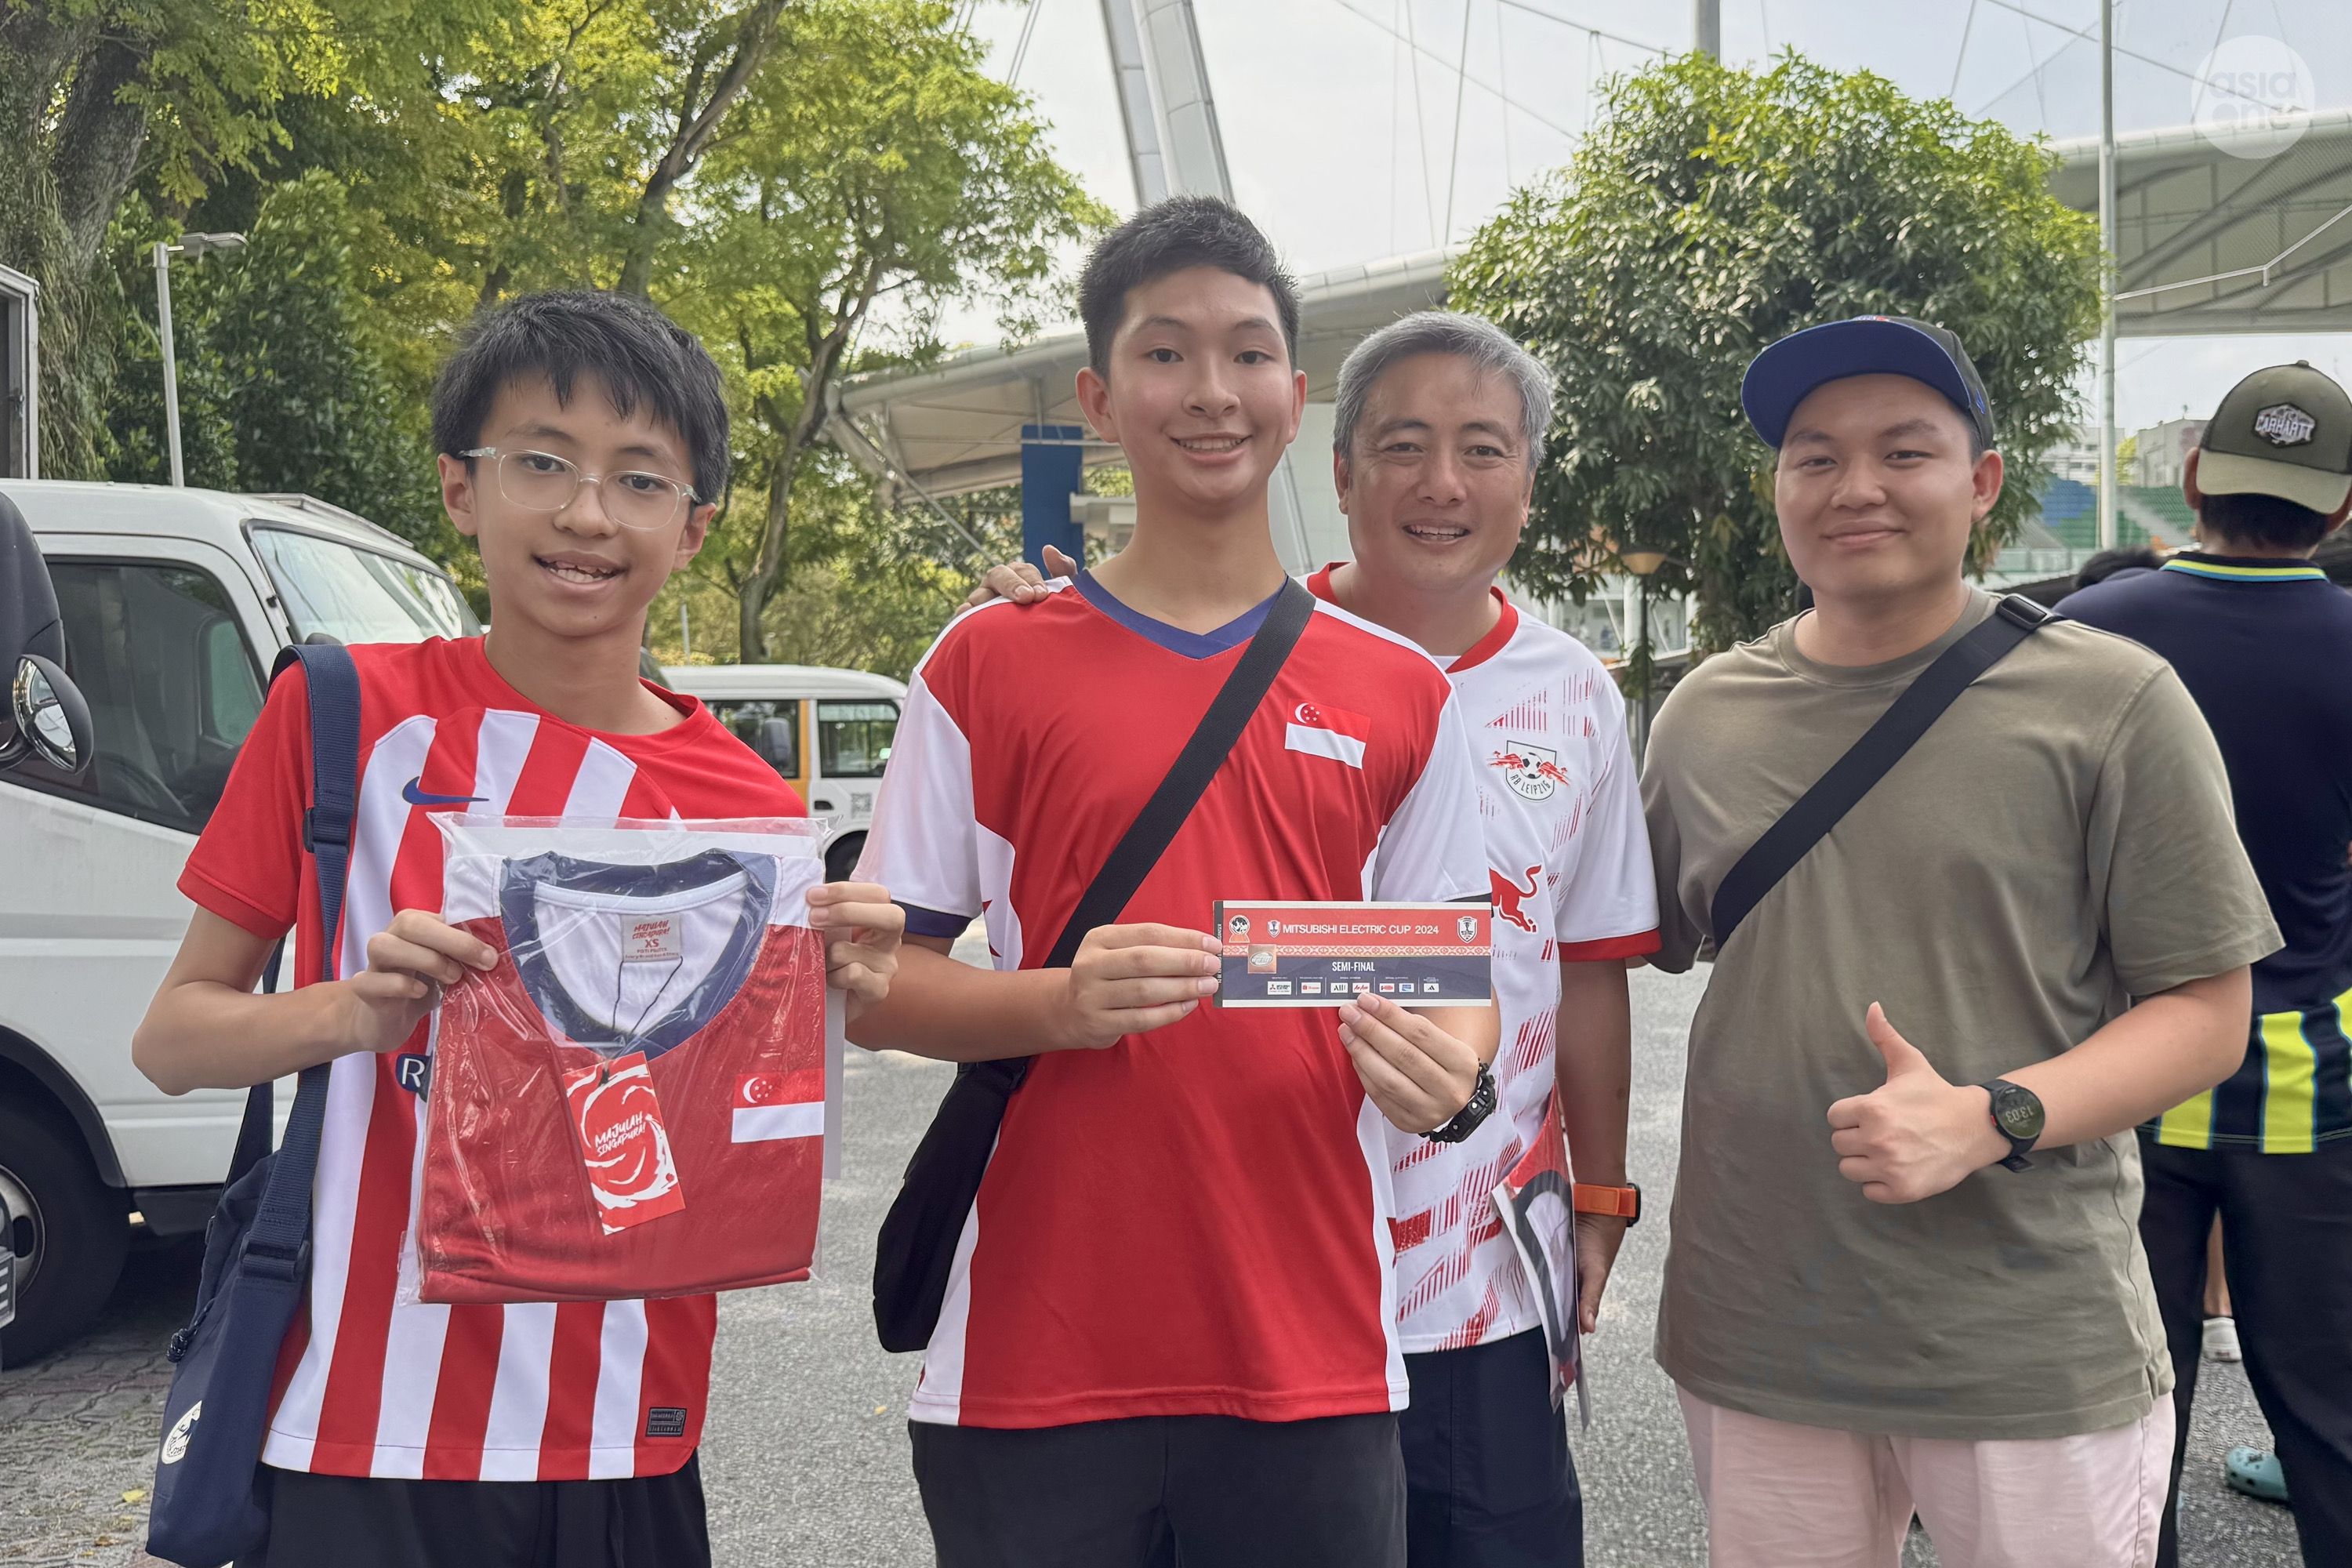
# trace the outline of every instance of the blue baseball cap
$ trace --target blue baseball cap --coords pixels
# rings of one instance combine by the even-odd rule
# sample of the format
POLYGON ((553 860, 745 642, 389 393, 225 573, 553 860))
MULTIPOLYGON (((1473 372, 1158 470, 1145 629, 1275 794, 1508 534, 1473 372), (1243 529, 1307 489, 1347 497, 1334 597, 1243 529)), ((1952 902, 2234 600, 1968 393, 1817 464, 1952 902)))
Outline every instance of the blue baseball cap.
POLYGON ((1760 438, 1776 449, 1782 445, 1790 419, 1805 396, 1829 382, 1864 374, 1892 374, 1920 381, 1944 395, 1965 417, 1984 447, 1993 446, 1991 417, 1984 384, 1956 335, 1938 325, 1906 317, 1872 315, 1811 327, 1780 339, 1759 352, 1746 372, 1740 392, 1743 408, 1760 438))

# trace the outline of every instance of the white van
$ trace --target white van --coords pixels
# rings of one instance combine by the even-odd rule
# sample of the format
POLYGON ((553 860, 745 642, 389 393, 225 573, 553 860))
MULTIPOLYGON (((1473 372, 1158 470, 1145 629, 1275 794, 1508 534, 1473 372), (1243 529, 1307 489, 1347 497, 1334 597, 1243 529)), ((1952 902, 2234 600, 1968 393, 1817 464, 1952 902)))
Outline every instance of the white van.
POLYGON ((674 689, 697 697, 798 791, 812 815, 829 825, 824 848, 828 880, 845 880, 861 853, 907 689, 894 679, 862 671, 793 665, 667 666, 662 676, 674 689))
POLYGON ((57 589, 67 642, 66 669, 89 706, 96 760, 70 776, 31 758, 0 774, 0 1201, 14 1219, 9 1241, 17 1259, 17 1317, 2 1342, 9 1364, 37 1355, 90 1322, 114 1283, 137 1216, 159 1237, 201 1230, 228 1164, 245 1095, 225 1090, 165 1097, 132 1067, 129 1041, 181 940, 193 910, 174 884, 260 707, 268 674, 281 647, 317 635, 352 643, 473 635, 479 626, 442 569, 386 530, 307 497, 268 498, 142 486, 0 480, 33 530, 57 589))

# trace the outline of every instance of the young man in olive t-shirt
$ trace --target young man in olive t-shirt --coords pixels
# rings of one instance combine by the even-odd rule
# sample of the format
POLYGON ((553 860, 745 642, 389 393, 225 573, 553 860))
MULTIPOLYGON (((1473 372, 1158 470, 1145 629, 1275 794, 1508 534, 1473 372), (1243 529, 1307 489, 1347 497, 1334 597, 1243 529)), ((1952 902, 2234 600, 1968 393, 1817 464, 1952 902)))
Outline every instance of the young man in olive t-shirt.
MULTIPOLYGON (((1729 935, 1695 1020, 1657 1355, 1681 1392, 1717 1565, 1892 1565, 1916 1508, 1948 1568, 2144 1568, 2154 1554, 2173 1433, 2164 1333, 2134 1225, 2141 1191, 2133 1125, 2226 1076, 2242 1051, 2251 963, 2279 940, 2235 834, 2221 757, 2196 708, 2164 662, 2126 640, 2063 623, 2042 627, 1983 675, 1729 935), (2037 1100, 2045 1125, 2021 1168, 1989 1109, 1995 1079, 2037 1100)), ((1993 600, 1962 577, 1969 537, 1998 500, 2002 473, 1981 384, 1956 338, 1923 322, 1868 317, 1802 331, 1765 350, 1748 372, 1742 400, 1776 460, 1776 502, 1784 542, 1814 609, 1695 669, 1659 713, 1643 788, 1660 883, 1661 967, 1679 971, 1713 948, 1708 910, 1725 873, 1937 656, 1992 612, 1993 600)))

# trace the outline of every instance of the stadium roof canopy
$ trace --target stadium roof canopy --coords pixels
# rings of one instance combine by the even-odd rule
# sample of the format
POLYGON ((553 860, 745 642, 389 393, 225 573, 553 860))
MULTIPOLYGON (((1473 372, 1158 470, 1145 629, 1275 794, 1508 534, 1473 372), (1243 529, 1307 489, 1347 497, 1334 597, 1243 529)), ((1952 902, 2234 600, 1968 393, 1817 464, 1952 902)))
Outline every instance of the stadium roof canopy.
MULTIPOLYGON (((2182 126, 2117 138, 2118 333, 2135 337, 2352 331, 2352 109, 2318 112, 2294 145, 2268 158, 2235 155, 2231 136, 2182 126)), ((827 433, 891 490, 944 496, 1016 481, 1023 425, 1082 425, 1072 385, 1086 356, 1083 334, 1069 331, 1018 348, 971 348, 922 373, 882 372, 852 379, 838 390, 827 433)), ((1312 401, 1328 400, 1341 359, 1367 331, 1410 310, 1443 304, 1449 251, 1434 250, 1302 279, 1302 360, 1312 401)), ((2096 212, 2099 146, 2095 139, 2059 143, 2052 190, 2071 207, 2096 212)), ((1112 462, 1116 449, 1089 442, 1088 462, 1112 462)), ((2259 149, 2258 132, 2235 140, 2242 152, 2259 149)))
MULTIPOLYGON (((2211 135, 2195 126, 2135 132, 2116 139, 2117 331, 2121 336, 2142 337, 2352 331, 2352 109, 2317 112, 2293 146, 2266 157, 2268 131, 2211 135)), ((2051 178, 2052 191, 2069 205, 2093 214, 2097 210, 2099 147, 2095 138, 2056 144, 2063 162, 2051 178)))

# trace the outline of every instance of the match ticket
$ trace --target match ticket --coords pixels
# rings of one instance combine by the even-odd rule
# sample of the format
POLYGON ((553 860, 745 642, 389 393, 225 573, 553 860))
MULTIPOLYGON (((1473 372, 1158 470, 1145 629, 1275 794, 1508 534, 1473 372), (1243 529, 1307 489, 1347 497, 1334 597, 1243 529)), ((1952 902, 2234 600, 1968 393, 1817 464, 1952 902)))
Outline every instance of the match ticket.
POLYGON ((1227 901, 1216 904, 1217 927, 1223 940, 1217 1005, 1224 1007, 1335 1006, 1359 994, 1379 994, 1404 1005, 1477 1005, 1491 1001, 1491 907, 1484 903, 1227 901))

